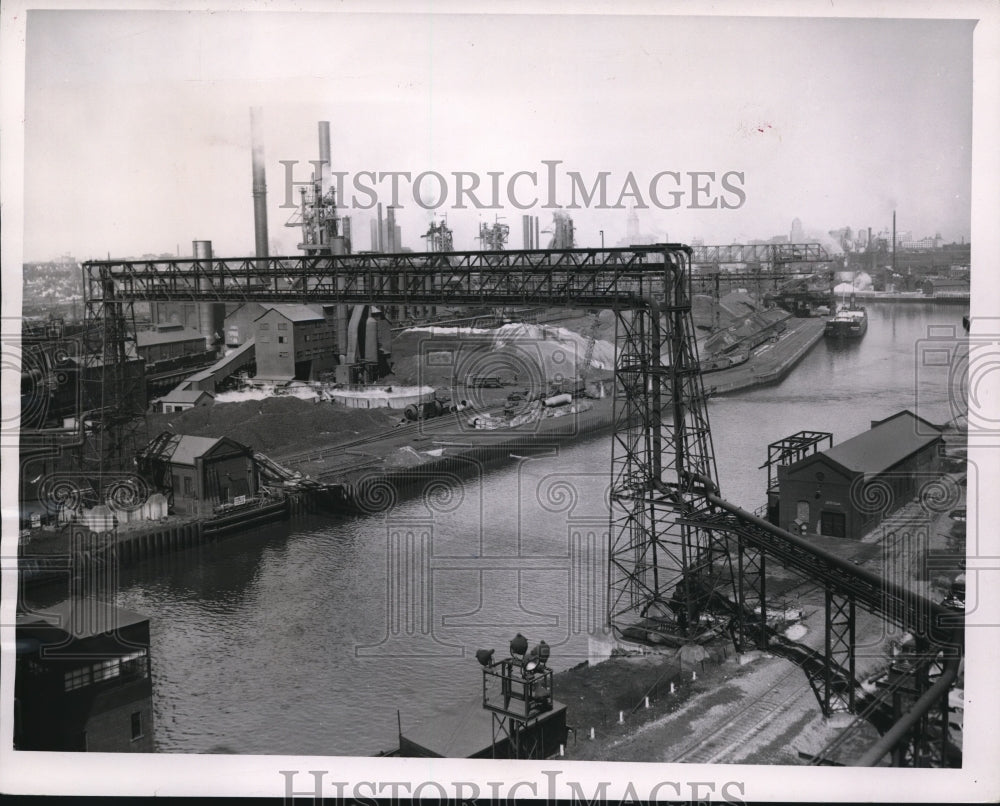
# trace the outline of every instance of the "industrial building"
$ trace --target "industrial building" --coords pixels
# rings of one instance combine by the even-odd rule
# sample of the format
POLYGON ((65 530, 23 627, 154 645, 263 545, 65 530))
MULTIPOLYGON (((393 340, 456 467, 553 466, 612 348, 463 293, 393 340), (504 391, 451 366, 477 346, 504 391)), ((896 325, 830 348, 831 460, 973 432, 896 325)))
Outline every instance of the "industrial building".
POLYGON ((970 281, 968 277, 928 277, 919 285, 925 296, 946 295, 952 294, 967 295, 970 293, 970 281))
POLYGON ((256 378, 269 381, 318 380, 320 372, 332 371, 337 364, 337 332, 333 306, 278 305, 267 308, 255 321, 256 378))
POLYGON ((140 467, 159 486, 173 491, 173 508, 176 513, 212 517, 220 506, 234 503, 238 504, 255 495, 258 487, 258 477, 252 449, 226 437, 216 438, 172 434, 167 431, 150 442, 139 456, 140 467))
POLYGON ((225 321, 225 343, 227 347, 232 348, 242 345, 254 337, 255 329, 255 322, 265 311, 274 306, 251 301, 239 304, 226 314, 225 321))
POLYGON ((883 420, 872 422, 870 430, 824 451, 819 451, 778 469, 778 490, 769 494, 778 498, 778 525, 795 533, 859 539, 883 519, 912 499, 923 481, 938 471, 940 449, 944 440, 937 427, 906 409, 883 420))
POLYGON ((152 697, 149 658, 150 634, 148 618, 102 601, 84 599, 61 602, 42 613, 19 614, 16 627, 16 663, 14 723, 14 746, 19 750, 118 752, 150 752, 154 751, 152 697))
POLYGON ((136 333, 137 352, 148 364, 168 359, 205 352, 206 348, 206 340, 200 331, 180 323, 175 322, 156 325, 153 329, 136 333))
POLYGON ((166 413, 172 413, 181 412, 199 406, 211 405, 214 401, 214 396, 211 392, 203 390, 178 387, 165 396, 154 402, 154 410, 166 413))

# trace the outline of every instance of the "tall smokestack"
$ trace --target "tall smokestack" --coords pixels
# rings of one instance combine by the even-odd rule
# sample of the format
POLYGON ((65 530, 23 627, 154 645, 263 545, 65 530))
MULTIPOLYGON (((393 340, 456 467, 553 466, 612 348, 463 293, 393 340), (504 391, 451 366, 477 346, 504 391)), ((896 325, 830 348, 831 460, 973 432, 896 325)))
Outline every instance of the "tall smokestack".
MULTIPOLYGON (((203 303, 198 304, 199 312, 199 330, 205 338, 206 350, 212 350, 218 348, 223 342, 225 323, 225 303, 203 303)), ((193 240, 192 245, 192 255, 200 263, 203 276, 207 278, 212 270, 212 261, 213 255, 212 242, 208 240, 193 240)), ((203 287, 199 280, 199 288, 203 287)))
POLYGON ((254 212, 255 244, 256 257, 265 258, 269 257, 268 244, 268 235, 264 154, 261 130, 261 121, 262 111, 260 107, 251 107, 250 111, 252 150, 252 165, 254 212))
POLYGON ((332 166, 331 159, 330 124, 328 121, 320 121, 318 125, 319 143, 319 157, 321 164, 320 171, 321 187, 324 195, 330 187, 332 166))
POLYGON ((896 270, 896 210, 893 211, 892 228, 892 268, 894 274, 896 270))
POLYGON ((389 205, 386 210, 387 216, 387 222, 386 226, 387 234, 387 251, 390 253, 397 253, 395 215, 395 206, 389 205))
POLYGON ((382 211, 382 203, 378 201, 377 208, 378 230, 377 252, 382 253, 385 251, 385 234, 382 211))

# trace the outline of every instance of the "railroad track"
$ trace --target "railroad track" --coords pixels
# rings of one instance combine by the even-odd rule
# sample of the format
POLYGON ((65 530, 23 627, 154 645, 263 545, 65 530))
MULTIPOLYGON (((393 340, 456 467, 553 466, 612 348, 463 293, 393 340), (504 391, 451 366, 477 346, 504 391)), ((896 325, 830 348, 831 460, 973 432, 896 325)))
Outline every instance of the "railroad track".
POLYGON ((689 763, 711 763, 726 759, 735 750, 760 733, 786 710, 787 705, 809 690, 808 680, 799 684, 789 693, 782 687, 792 676, 805 674, 799 665, 793 665, 770 685, 763 697, 755 698, 711 730, 707 735, 700 736, 672 755, 669 761, 689 763))

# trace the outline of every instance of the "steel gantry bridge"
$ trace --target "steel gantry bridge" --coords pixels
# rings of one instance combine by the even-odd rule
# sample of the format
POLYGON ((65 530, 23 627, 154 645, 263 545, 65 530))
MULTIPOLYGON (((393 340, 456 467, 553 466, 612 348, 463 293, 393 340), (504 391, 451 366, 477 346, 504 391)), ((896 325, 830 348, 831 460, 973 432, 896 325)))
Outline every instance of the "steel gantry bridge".
MULTIPOLYGON (((626 248, 384 254, 89 262, 84 264, 86 306, 92 332, 101 333, 101 367, 108 368, 127 354, 133 304, 138 301, 263 302, 492 305, 517 304, 613 309, 616 317, 616 353, 607 618, 611 629, 621 638, 651 641, 691 640, 704 630, 705 613, 724 617, 738 646, 767 646, 765 561, 769 557, 824 586, 827 604, 826 651, 808 674, 824 713, 854 710, 855 609, 863 608, 913 634, 926 658, 943 664, 939 676, 913 675, 918 682, 909 701, 918 705, 897 708, 892 744, 864 763, 876 763, 891 751, 896 762, 944 757, 947 744, 947 694, 961 658, 962 616, 844 560, 725 501, 719 494, 715 458, 691 315, 691 274, 694 250, 678 243, 626 248)), ((108 369, 93 432, 103 480, 124 466, 118 452, 126 442, 115 430, 132 414, 121 371, 108 369)))

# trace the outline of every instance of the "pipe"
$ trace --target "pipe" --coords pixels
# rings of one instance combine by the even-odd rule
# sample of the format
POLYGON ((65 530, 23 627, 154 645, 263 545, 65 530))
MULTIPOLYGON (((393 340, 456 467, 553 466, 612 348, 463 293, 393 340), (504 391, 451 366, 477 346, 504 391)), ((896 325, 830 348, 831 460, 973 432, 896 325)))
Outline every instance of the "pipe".
MULTIPOLYGON (((902 740, 919 719, 931 710, 939 699, 946 696, 959 671, 961 659, 960 654, 948 658, 941 676, 917 701, 905 715, 855 762, 853 766, 874 766, 902 740)), ((707 499, 715 505, 727 510, 819 558, 832 564, 849 574, 880 586, 886 591, 897 597, 915 595, 895 584, 839 558, 776 526, 731 504, 717 495, 718 487, 710 480, 698 474, 688 473, 689 477, 705 485, 707 489, 707 499)), ((924 599, 927 611, 936 616, 944 614, 955 615, 932 601, 924 599)), ((953 632, 953 639, 959 638, 953 632)), ((951 646, 958 646, 957 640, 951 646)))
MULTIPOLYGON (((746 511, 720 497, 717 492, 707 491, 706 496, 709 502, 774 535, 804 552, 822 560, 846 575, 865 582, 871 586, 879 588, 897 601, 912 601, 920 610, 928 615, 928 627, 932 632, 943 631, 946 635, 936 635, 933 640, 946 645, 959 646, 965 629, 961 625, 945 626, 949 620, 954 619, 955 612, 904 587, 822 549, 804 539, 746 511)), ((689 477, 704 484, 714 486, 709 480, 696 474, 688 473, 689 477)), ((914 631, 918 625, 904 624, 905 629, 914 631)))
POLYGON ((268 234, 266 192, 266 174, 264 160, 264 151, 262 139, 261 124, 262 111, 260 107, 250 107, 252 154, 252 176, 253 186, 255 245, 256 256, 260 258, 268 258, 268 234))
POLYGON ((901 741, 920 718, 930 711, 938 700, 946 696, 958 674, 961 657, 949 657, 939 678, 914 704, 911 709, 868 749, 852 766, 874 766, 901 741))

